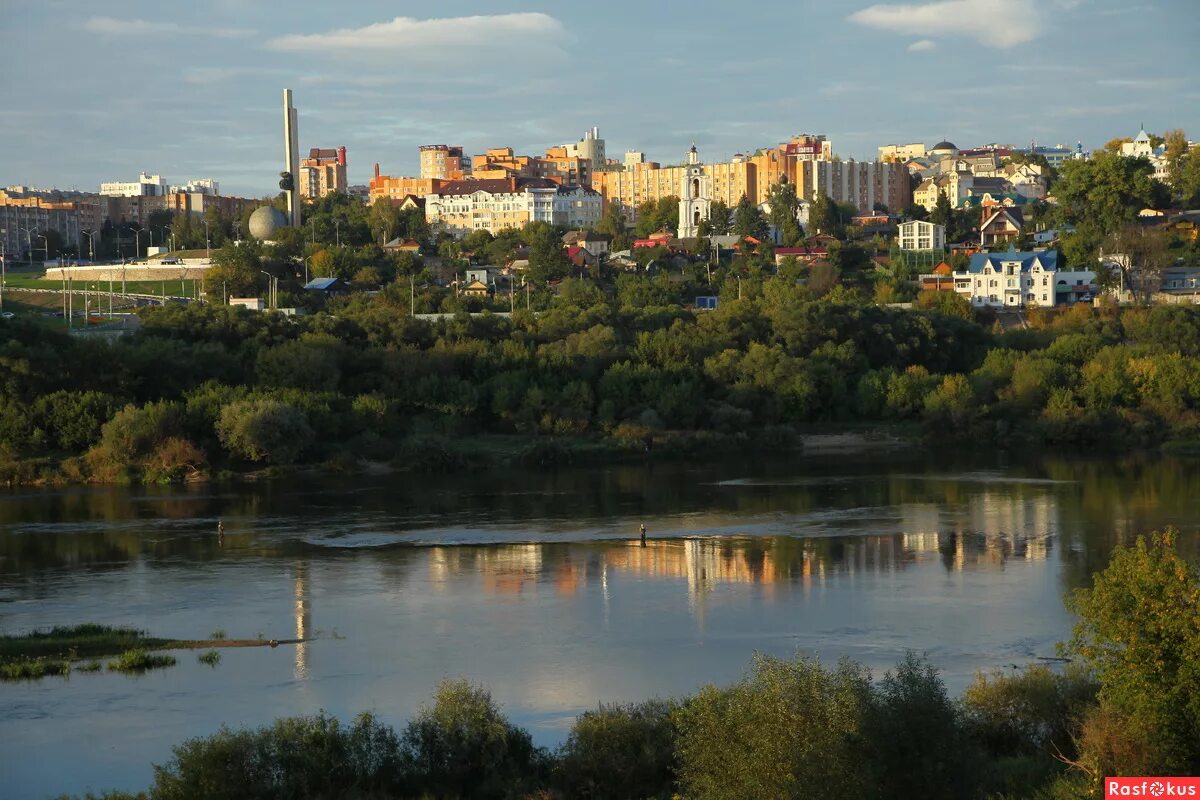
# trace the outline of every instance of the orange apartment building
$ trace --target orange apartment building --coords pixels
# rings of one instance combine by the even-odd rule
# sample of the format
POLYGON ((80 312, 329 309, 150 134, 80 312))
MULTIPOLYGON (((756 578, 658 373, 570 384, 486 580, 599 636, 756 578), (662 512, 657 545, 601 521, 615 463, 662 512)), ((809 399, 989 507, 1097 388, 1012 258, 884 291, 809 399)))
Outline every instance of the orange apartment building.
MULTIPOLYGON (((770 188, 785 175, 795 185, 804 162, 832 159, 832 144, 823 136, 804 134, 769 150, 760 151, 751 156, 736 153, 730 161, 703 165, 703 172, 710 180, 713 201, 720 201, 730 206, 736 205, 744 195, 758 204, 766 202, 770 188)), ((625 208, 631 209, 642 203, 679 195, 684 165, 664 166, 657 162, 633 162, 625 164, 625 169, 597 173, 593 178, 593 185, 608 202, 617 201, 625 208)))
POLYGON ((460 180, 471 173, 471 163, 465 158, 462 146, 450 146, 442 144, 419 146, 420 166, 420 178, 425 179, 448 180, 460 180))
POLYGON ((334 192, 347 192, 347 157, 345 145, 337 148, 312 148, 307 158, 301 160, 299 172, 299 194, 303 200, 315 200, 334 192))

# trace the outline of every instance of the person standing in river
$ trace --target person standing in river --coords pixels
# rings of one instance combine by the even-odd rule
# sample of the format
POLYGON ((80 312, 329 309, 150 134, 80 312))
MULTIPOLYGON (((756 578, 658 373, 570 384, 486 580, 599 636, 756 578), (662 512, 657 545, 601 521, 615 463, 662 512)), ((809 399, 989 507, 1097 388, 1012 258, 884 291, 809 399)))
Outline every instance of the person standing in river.
POLYGON ((640 525, 640 545, 644 548, 646 545, 646 538, 647 530, 645 525, 642 522, 640 525))

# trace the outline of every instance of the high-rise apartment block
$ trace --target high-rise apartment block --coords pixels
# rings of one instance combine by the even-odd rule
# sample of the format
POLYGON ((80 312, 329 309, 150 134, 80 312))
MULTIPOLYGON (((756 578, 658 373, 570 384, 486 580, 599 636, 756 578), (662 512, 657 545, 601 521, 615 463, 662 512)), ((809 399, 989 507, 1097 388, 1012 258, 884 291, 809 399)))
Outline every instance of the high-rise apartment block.
POLYGON ((471 166, 469 159, 465 158, 463 148, 459 146, 450 146, 441 144, 419 146, 420 170, 419 175, 421 179, 452 180, 459 180, 470 174, 471 166))
POLYGON ((300 160, 299 177, 299 195, 304 200, 315 200, 334 192, 346 192, 348 186, 347 175, 347 156, 345 146, 335 148, 311 148, 308 157, 300 160))

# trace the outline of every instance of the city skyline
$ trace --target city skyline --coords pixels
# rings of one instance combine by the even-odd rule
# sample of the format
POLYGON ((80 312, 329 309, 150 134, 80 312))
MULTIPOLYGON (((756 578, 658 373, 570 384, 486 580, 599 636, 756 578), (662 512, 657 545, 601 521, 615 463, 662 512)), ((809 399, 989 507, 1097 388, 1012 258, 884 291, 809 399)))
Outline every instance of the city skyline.
POLYGON ((462 0, 443 3, 433 19, 416 3, 363 2, 348 8, 300 4, 281 22, 271 5, 255 0, 217 0, 203 7, 179 9, 133 0, 101 14, 75 0, 46 3, 17 0, 0 12, 7 29, 21 31, 0 54, 6 74, 23 76, 0 89, 0 131, 23 151, 0 182, 95 191, 102 180, 129 180, 142 170, 178 179, 213 177, 232 195, 273 194, 281 162, 277 107, 280 88, 295 89, 301 149, 347 146, 349 183, 366 184, 377 161, 388 174, 417 175, 417 146, 432 143, 462 144, 471 154, 496 145, 536 154, 598 125, 611 157, 639 149, 651 159, 676 164, 693 139, 706 162, 776 144, 799 132, 825 133, 843 158, 872 159, 882 143, 948 139, 962 146, 990 142, 1101 145, 1110 138, 1178 127, 1200 134, 1200 91, 1189 85, 1200 24, 1182 0, 1135 4, 1103 0, 1011 0, 1003 17, 985 0, 898 3, 798 4, 764 3, 730 26, 714 2, 693 3, 686 12, 613 2, 600 19, 586 9, 543 3, 500 6, 462 0))

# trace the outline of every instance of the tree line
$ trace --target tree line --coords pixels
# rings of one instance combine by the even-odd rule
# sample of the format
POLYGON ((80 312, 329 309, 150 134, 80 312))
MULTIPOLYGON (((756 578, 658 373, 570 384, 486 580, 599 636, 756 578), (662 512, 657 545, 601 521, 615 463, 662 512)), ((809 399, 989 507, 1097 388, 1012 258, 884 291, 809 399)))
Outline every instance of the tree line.
POLYGON ((912 652, 878 680, 861 665, 845 659, 832 668, 804 655, 786 659, 759 655, 743 679, 729 686, 707 686, 687 697, 599 707, 579 715, 564 742, 553 751, 535 746, 530 733, 510 722, 485 688, 459 680, 443 681, 432 702, 398 731, 365 713, 347 724, 325 714, 283 719, 257 730, 223 730, 179 744, 167 762, 156 766, 153 786, 144 794, 108 793, 107 800, 197 798, 610 798, 835 798, 839 800, 961 800, 973 798, 1051 800, 1103 797, 1105 775, 1195 775, 1200 766, 1200 572, 1177 551, 1175 532, 1166 530, 1115 550, 1109 566, 1069 599, 1079 618, 1072 641, 1064 644, 1065 668, 1036 665, 1010 672, 980 673, 959 699, 951 698, 934 665, 912 652))
POLYGON ((337 299, 327 311, 298 319, 214 305, 173 305, 142 310, 141 331, 112 342, 69 336, 26 320, 0 320, 0 448, 5 480, 173 480, 223 469, 367 458, 418 468, 458 459, 477 437, 508 433, 547 450, 579 440, 597 441, 617 453, 759 446, 792 447, 799 427, 852 422, 920 425, 929 437, 1027 446, 1053 444, 1150 446, 1200 435, 1200 310, 1181 306, 1032 313, 1030 330, 1000 331, 976 322, 953 293, 938 293, 928 310, 879 307, 839 287, 822 297, 782 276, 727 282, 718 310, 700 313, 684 307, 674 280, 629 274, 620 277, 611 296, 588 279, 568 279, 542 312, 466 315, 430 322, 409 316, 407 291, 337 299))

